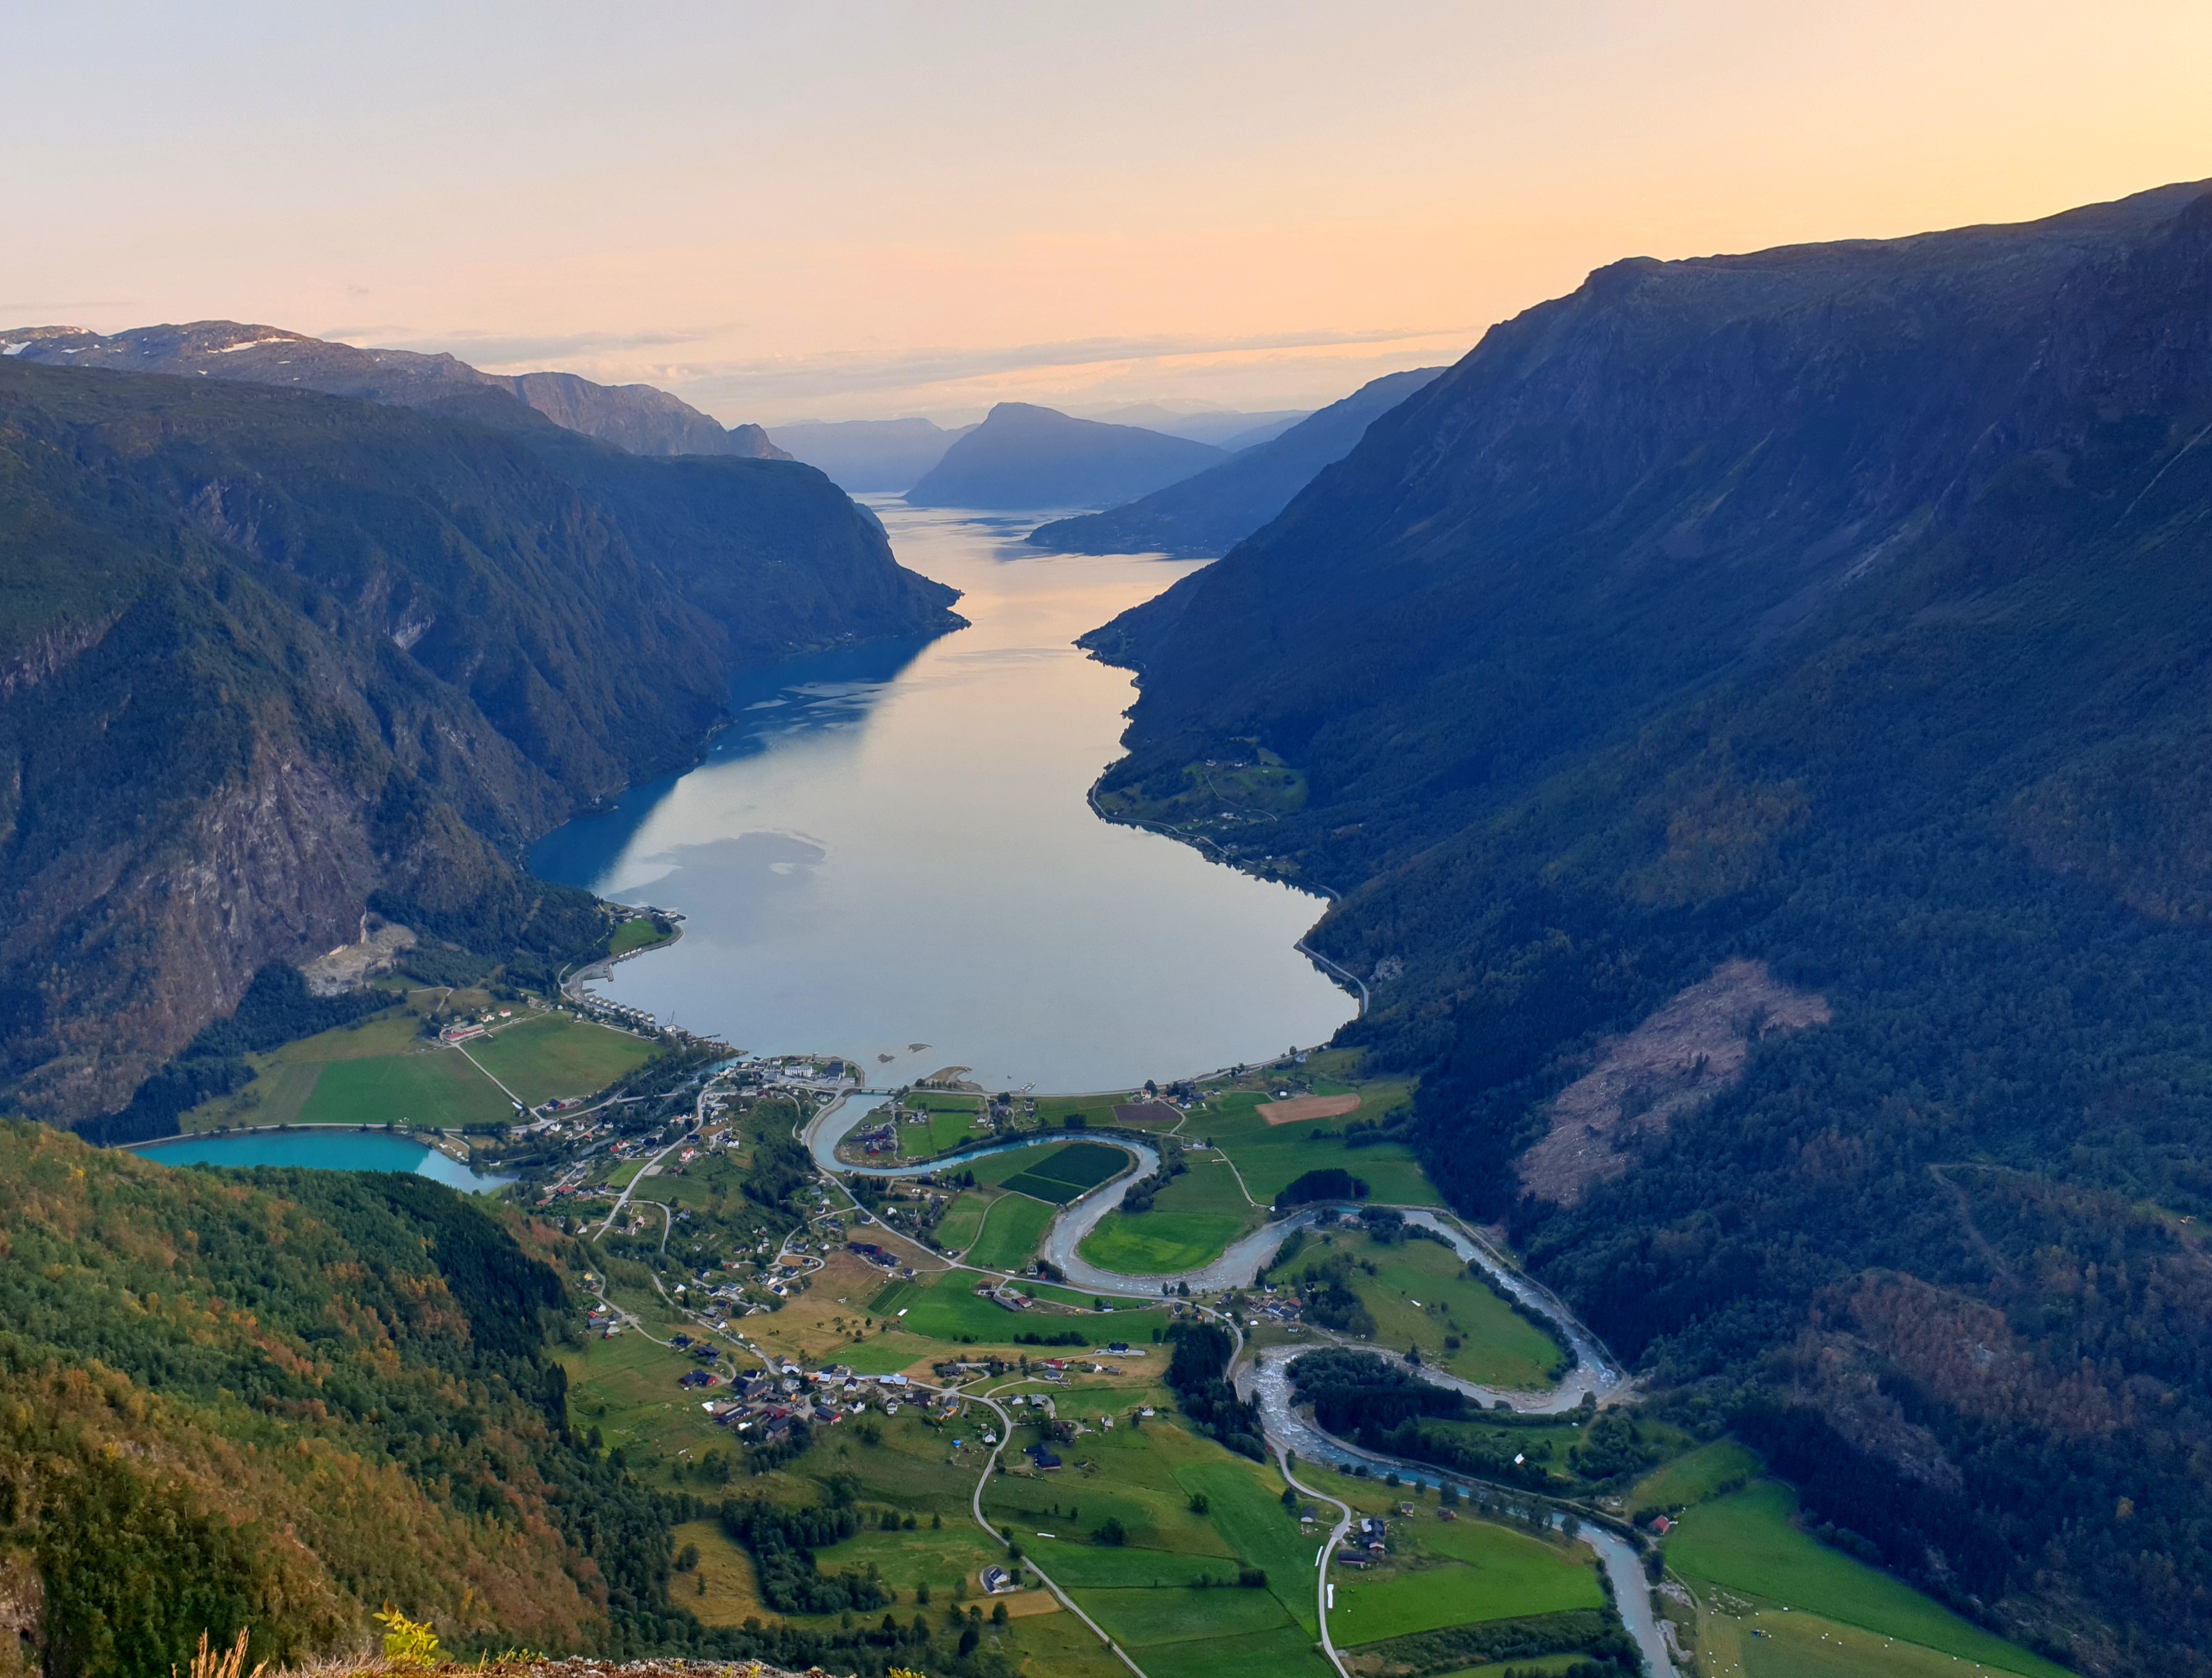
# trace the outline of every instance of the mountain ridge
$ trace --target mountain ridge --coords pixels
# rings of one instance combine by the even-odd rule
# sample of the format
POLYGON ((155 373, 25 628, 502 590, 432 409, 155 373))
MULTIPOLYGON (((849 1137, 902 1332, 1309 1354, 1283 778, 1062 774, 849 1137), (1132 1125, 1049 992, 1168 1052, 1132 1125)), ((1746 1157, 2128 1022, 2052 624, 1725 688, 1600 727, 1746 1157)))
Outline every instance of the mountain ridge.
POLYGON ((641 458, 533 419, 520 430, 252 383, 54 368, 0 360, 0 1085, 27 1112, 69 1122, 119 1108, 151 1069, 240 999, 257 971, 351 942, 371 896, 382 895, 507 942, 559 888, 526 881, 512 861, 529 841, 593 801, 687 763, 722 714, 730 671, 817 645, 952 627, 951 591, 897 567, 879 529, 818 472, 793 462, 708 457, 641 458))
POLYGON ((981 424, 954 442, 936 464, 905 495, 910 506, 1000 509, 1109 505, 1136 498, 1224 459, 1224 451, 1208 445, 1134 427, 1076 419, 1057 410, 1030 403, 1000 403, 993 408, 981 424))
POLYGON ((1949 1604, 2094 1672, 2203 1671, 2212 1618, 2153 1580, 2212 1568, 2212 1485, 2178 1468, 2212 1459, 2212 1342, 2195 1313, 2212 1276, 2189 1225, 2212 1213, 2212 1045, 2203 1029, 2212 849, 2204 817, 2204 649, 2212 639, 2212 184, 2184 184, 2030 223, 1670 263, 1633 257, 1501 325, 1226 556, 1085 639, 1141 680, 1122 760, 1101 781, 1102 805, 1219 843, 1258 871, 1343 887, 1311 942, 1369 984, 1373 1004, 1342 1039, 1420 1077, 1413 1136, 1425 1167, 1462 1213, 1502 1221, 1528 1263, 1672 1402, 1732 1425, 1802 1490, 1807 1511, 1949 1604), (1741 1083, 1622 1087, 1613 1176, 1548 1190, 1540 1165, 1560 1098, 1736 962, 1760 962, 1829 1017, 1786 1033, 1748 1023, 1741 1083), (1264 752, 1301 788, 1261 826, 1218 818, 1224 778, 1192 771, 1264 752))
POLYGON ((443 412, 465 411, 493 424, 501 416, 483 404, 486 393, 499 392, 563 427, 641 455, 703 454, 789 459, 757 424, 728 428, 659 388, 643 384, 607 387, 565 372, 489 374, 450 354, 360 348, 273 327, 223 320, 131 329, 109 336, 70 327, 28 327, 0 331, 0 355, 47 365, 222 379, 303 389, 443 412))
POLYGON ((1029 543, 1054 551, 1101 553, 1162 551, 1177 557, 1216 557, 1269 522, 1322 468, 1340 458, 1354 446, 1368 424, 1438 376, 1443 369, 1429 367, 1384 376, 1204 471, 1105 512, 1048 522, 1030 533, 1029 543))

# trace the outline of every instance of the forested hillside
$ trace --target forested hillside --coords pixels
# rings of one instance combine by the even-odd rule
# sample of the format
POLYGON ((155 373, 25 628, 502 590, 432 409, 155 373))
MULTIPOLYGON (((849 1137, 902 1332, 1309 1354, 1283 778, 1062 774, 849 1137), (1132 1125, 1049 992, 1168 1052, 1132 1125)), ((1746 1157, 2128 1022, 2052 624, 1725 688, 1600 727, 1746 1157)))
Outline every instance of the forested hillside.
POLYGON ((1960 1608, 2098 1671, 2212 1671, 2212 1264, 2197 1233, 2212 1208, 2206 660, 2212 633, 2212 191, 2176 187, 2035 224, 1682 263, 1624 262, 1498 329, 1230 556, 1091 639, 1143 675, 1127 759, 1108 778, 1136 807, 1175 797, 1189 761, 1277 754, 1306 785, 1252 849, 1346 892, 1316 942, 1370 980, 1376 1006, 1350 1033, 1385 1062, 1418 1069, 1424 1159, 1458 1206, 1507 1222, 1533 1264, 1656 1384, 1700 1388, 1802 1484, 1814 1514, 1960 1608), (1683 1106, 1702 1061, 1620 1093, 1589 1141, 1623 1157, 1560 1205, 1523 1175, 1555 1096, 1640 1022, 1740 957, 1808 999, 1789 1032, 1747 1018, 1742 1075, 1683 1106))
POLYGON ((633 457, 537 421, 496 427, 303 392, 27 365, 0 360, 0 1086, 23 1111, 69 1121, 119 1108, 151 1069, 237 1003, 256 971, 351 942, 371 896, 503 938, 502 955, 549 898, 506 860, 579 807, 689 761, 722 711, 732 669, 814 645, 950 627, 951 591, 899 568, 878 529, 817 472, 792 462, 633 457))
POLYGON ((203 1629, 220 1643, 250 1627, 254 1659, 292 1660, 364 1641, 370 1614, 387 1602, 472 1642, 556 1649, 622 1648, 659 1640, 666 1602, 667 1524, 651 1497, 568 1433, 563 1372, 544 1349, 566 1298, 561 1280, 475 1203, 420 1177, 264 1171, 252 1183, 100 1152, 43 1126, 0 1124, 0 1589, 54 1678, 157 1673, 185 1663, 203 1629))

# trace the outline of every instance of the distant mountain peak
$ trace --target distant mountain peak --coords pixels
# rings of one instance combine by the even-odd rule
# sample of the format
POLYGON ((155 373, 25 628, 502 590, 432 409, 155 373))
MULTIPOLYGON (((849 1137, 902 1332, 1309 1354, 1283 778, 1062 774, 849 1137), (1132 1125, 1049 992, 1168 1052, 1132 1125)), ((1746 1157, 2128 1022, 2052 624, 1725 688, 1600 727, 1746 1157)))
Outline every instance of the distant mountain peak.
POLYGON ((566 373, 489 374, 451 354, 349 345, 261 324, 209 320, 137 328, 111 335, 63 325, 0 330, 0 354, 52 365, 175 375, 197 375, 302 389, 413 408, 448 411, 465 404, 477 419, 498 417, 481 405, 486 396, 504 395, 561 427, 644 456, 698 454, 788 459, 756 424, 729 428, 667 392, 645 384, 609 387, 566 373))
POLYGON ((1138 427, 1079 419, 1056 409, 1029 403, 1004 402, 994 406, 980 426, 955 443, 905 498, 913 505, 1003 509, 1110 506, 1148 494, 1228 457, 1220 448, 1138 427))

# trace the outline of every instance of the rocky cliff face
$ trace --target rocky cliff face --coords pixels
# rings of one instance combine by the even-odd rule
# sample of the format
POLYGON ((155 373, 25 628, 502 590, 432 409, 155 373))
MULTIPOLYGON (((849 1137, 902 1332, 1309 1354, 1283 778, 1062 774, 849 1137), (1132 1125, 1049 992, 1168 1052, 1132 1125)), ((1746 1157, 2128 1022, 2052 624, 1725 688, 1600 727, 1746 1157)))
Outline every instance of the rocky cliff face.
POLYGON ((67 1120, 108 1111, 211 1017, 228 1011, 264 962, 307 960, 351 938, 372 891, 457 914, 488 891, 514 889, 508 857, 583 803, 687 762, 718 717, 733 667, 831 641, 948 627, 951 591, 898 568, 878 529, 811 468, 772 460, 643 460, 547 427, 519 434, 380 406, 232 383, 64 371, 0 360, 0 1077, 27 1112, 67 1120))
POLYGON ((503 394, 562 427, 643 456, 697 454, 789 459, 756 424, 728 428, 666 392, 642 384, 610 388, 566 373, 489 375, 450 355, 353 347, 268 326, 217 321, 134 329, 110 336, 66 327, 27 327, 0 331, 0 354, 54 366, 203 377, 313 391, 437 411, 462 408, 496 423, 499 405, 484 398, 503 394))

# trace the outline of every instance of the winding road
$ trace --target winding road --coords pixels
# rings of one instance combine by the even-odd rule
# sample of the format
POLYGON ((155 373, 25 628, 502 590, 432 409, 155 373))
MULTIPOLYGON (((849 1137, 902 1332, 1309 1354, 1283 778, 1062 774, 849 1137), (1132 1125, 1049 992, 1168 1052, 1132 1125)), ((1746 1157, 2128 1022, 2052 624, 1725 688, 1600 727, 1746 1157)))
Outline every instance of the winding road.
MULTIPOLYGON (((1058 1211, 1041 1244, 1042 1255, 1085 1292, 1147 1299, 1186 1284, 1194 1295, 1248 1287, 1290 1235, 1345 1209, 1335 1205, 1306 1209, 1245 1234, 1206 1266, 1171 1275, 1136 1276, 1106 1271, 1080 1258, 1079 1245, 1139 1178, 1158 1168, 1159 1154, 1144 1143, 1119 1135, 1091 1136, 1130 1153, 1133 1166, 1058 1211)), ((1414 1372, 1422 1378, 1465 1393, 1486 1406, 1502 1403, 1524 1414, 1557 1414, 1578 1408, 1591 1396, 1601 1406, 1629 1396, 1634 1384, 1624 1367, 1554 1293, 1523 1274, 1455 1217, 1428 1207, 1390 1208, 1439 1238, 1462 1260, 1480 1266, 1504 1293, 1555 1324, 1574 1357, 1573 1368, 1555 1387, 1542 1392, 1488 1388, 1423 1366, 1414 1372)), ((1442 1483, 1434 1467, 1366 1451, 1335 1438, 1298 1413, 1291 1398, 1288 1368, 1305 1348, 1273 1357, 1246 1355, 1240 1331, 1233 1378, 1260 1407, 1267 1437, 1290 1481, 1307 1495, 1336 1508, 1340 1517, 1316 1559, 1317 1608, 1323 1651, 1340 1675, 1346 1671, 1328 1635, 1329 1564, 1352 1518, 1350 1505, 1292 1475, 1292 1460, 1396 1473, 1419 1486, 1442 1483)), ((817 1112, 799 1132, 818 1168, 830 1177, 915 1178, 1021 1148, 1056 1146, 1080 1137, 1068 1132, 1021 1138, 945 1159, 890 1166, 851 1166, 836 1160, 836 1147, 868 1111, 848 1095, 817 1112)), ((1637 1550, 1620 1536, 1592 1521, 1579 1530, 1605 1570, 1619 1612, 1655 1678, 1669 1678, 1676 1670, 1651 1608, 1649 1586, 1637 1550)), ((1136 1663, 1048 1579, 1048 1585, 1135 1672, 1136 1663)), ((994 1400, 984 1400, 1000 1418, 1003 1439, 1011 1438, 1011 1421, 994 1400)), ((986 1530, 980 1481, 974 1511, 986 1530)), ((1493 1487, 1510 1500, 1528 1495, 1508 1487, 1493 1487)), ((941 1260, 946 1269, 978 1269, 952 1260, 941 1260)), ((868 1101, 884 1093, 860 1091, 853 1094, 868 1101)), ((1396 1354, 1364 1346, 1395 1362, 1396 1354)))

